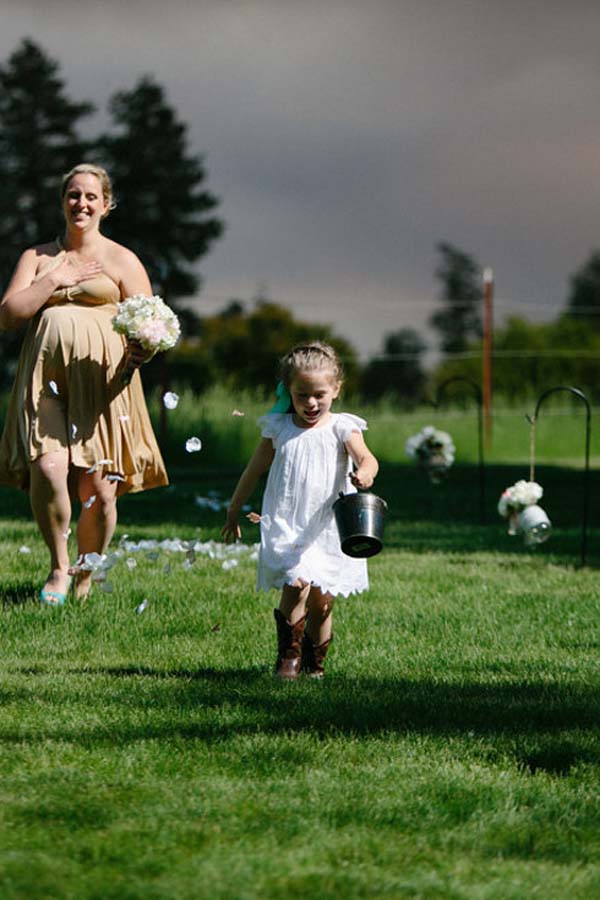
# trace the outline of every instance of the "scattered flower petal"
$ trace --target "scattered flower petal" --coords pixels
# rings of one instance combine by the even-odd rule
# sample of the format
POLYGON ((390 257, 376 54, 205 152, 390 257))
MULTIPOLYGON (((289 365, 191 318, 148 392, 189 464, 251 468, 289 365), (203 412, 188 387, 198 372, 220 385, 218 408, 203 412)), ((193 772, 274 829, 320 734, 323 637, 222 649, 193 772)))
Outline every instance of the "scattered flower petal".
POLYGON ((238 559, 225 559, 222 564, 222 569, 226 571, 230 570, 238 566, 238 559))
POLYGON ((137 567, 137 560, 134 560, 136 559, 130 557, 126 560, 126 564, 129 569, 132 570, 137 567))
POLYGON ((245 412, 241 411, 235 408, 232 412, 232 416, 237 417, 241 417, 245 416, 245 412))
POLYGON ((107 481, 112 482, 125 482, 126 479, 122 476, 122 475, 114 473, 113 473, 106 475, 107 481))
POLYGON ((123 422, 129 421, 130 418, 129 415, 120 415, 119 418, 120 421, 123 422))
POLYGON ((83 567, 89 569, 87 570, 92 570, 100 566, 103 562, 105 558, 104 555, 93 552, 84 555, 82 561, 83 567))
POLYGON ((71 528, 69 528, 64 532, 63 533, 63 537, 64 537, 66 541, 72 532, 71 528))
POLYGON ((163 396, 163 404, 167 409, 172 410, 176 408, 178 404, 180 399, 178 394, 174 392, 166 392, 163 396))
POLYGON ((83 506, 87 509, 91 508, 91 507, 94 503, 96 500, 96 495, 91 495, 88 500, 83 503, 83 506))
POLYGON ((78 429, 76 425, 73 423, 71 427, 71 434, 73 441, 76 437, 78 429))
POLYGON ((136 609, 136 613, 139 614, 143 613, 146 608, 147 608, 148 604, 148 599, 145 598, 137 607, 136 609))
POLYGON ((59 392, 58 387, 55 381, 51 380, 50 382, 49 380, 49 386, 52 393, 58 396, 59 392))
POLYGON ((197 437, 191 437, 186 441, 185 448, 188 453, 197 452, 201 450, 202 446, 201 440, 197 437))
POLYGON ((29 554, 32 552, 30 548, 26 545, 22 545, 19 549, 19 553, 24 554, 29 554))
POLYGON ((253 511, 249 513, 248 513, 246 517, 251 523, 255 524, 259 524, 261 521, 261 515, 258 513, 253 511))
POLYGON ((101 467, 105 465, 112 465, 113 461, 112 459, 100 459, 92 466, 87 470, 86 469, 86 474, 92 474, 96 471, 101 467))

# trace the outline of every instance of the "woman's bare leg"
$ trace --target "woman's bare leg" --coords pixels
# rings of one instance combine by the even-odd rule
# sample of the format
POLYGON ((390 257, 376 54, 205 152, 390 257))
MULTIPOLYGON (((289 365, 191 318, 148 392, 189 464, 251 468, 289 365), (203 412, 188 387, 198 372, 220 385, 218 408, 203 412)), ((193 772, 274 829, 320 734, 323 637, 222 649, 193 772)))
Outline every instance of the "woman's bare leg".
MULTIPOLYGON (((108 481, 100 472, 89 473, 81 470, 78 479, 78 495, 82 505, 77 528, 78 554, 95 553, 103 554, 110 544, 117 522, 117 510, 116 505, 117 483, 108 481)), ((75 596, 81 599, 85 598, 90 591, 92 572, 76 574, 75 596)))
POLYGON ((30 503, 38 527, 49 550, 51 571, 44 587, 46 593, 56 592, 64 595, 68 589, 69 579, 68 574, 69 562, 67 541, 71 517, 71 505, 67 483, 69 464, 68 451, 65 449, 44 454, 32 463, 30 469, 30 503))

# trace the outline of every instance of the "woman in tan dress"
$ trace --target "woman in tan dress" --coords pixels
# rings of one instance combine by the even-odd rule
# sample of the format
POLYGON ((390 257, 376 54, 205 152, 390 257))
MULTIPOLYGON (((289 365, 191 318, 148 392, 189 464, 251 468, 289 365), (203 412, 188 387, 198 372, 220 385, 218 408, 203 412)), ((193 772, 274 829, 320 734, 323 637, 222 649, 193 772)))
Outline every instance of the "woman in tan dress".
MULTIPOLYGON (((116 528, 116 496, 129 491, 139 491, 168 483, 165 467, 151 426, 138 368, 148 358, 145 350, 114 332, 111 321, 121 299, 136 294, 152 295, 150 280, 140 260, 131 251, 100 234, 100 223, 114 204, 109 176, 101 167, 85 164, 76 167, 63 178, 63 209, 66 226, 63 238, 24 251, 0 304, 0 328, 11 328, 29 319, 0 446, 0 482, 29 490, 33 514, 50 552, 50 573, 39 597, 42 603, 55 606, 64 603, 70 582, 67 540, 70 528, 72 497, 83 504, 77 526, 78 554, 104 553, 116 528), (129 364, 137 368, 126 386, 121 373, 129 364)), ((91 572, 79 572, 75 578, 74 595, 85 598, 91 586, 91 572)))

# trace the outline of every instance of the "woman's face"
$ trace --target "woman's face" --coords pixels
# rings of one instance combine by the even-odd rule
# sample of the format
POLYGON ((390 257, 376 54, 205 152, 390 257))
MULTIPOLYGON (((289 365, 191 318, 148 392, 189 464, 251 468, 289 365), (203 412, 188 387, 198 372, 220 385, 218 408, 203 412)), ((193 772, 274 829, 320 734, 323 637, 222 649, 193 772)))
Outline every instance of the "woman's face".
POLYGON ((97 176, 91 173, 81 173, 74 175, 69 181, 63 199, 63 210, 67 226, 83 231, 93 230, 98 227, 101 219, 108 211, 108 205, 103 196, 101 183, 97 176))

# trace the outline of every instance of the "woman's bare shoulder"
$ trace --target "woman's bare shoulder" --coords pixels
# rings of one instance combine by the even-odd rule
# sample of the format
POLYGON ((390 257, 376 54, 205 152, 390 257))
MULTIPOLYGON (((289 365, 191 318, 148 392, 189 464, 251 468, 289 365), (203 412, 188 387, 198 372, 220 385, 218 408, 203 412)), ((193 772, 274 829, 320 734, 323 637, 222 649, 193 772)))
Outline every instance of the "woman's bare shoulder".
POLYGON ((147 293, 150 285, 146 271, 138 256, 130 249, 112 240, 107 239, 104 261, 105 269, 115 282, 120 285, 126 293, 134 292, 147 293))
POLYGON ((41 270, 53 259, 57 256, 60 251, 59 247, 55 241, 32 246, 23 251, 19 260, 17 268, 26 268, 36 274, 41 270))
POLYGON ((135 253, 127 247, 107 237, 105 247, 106 258, 112 262, 122 265, 132 264, 139 260, 135 253))

